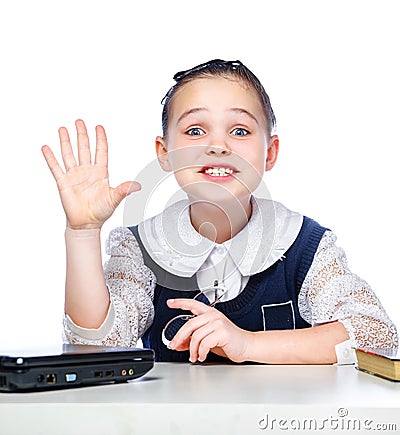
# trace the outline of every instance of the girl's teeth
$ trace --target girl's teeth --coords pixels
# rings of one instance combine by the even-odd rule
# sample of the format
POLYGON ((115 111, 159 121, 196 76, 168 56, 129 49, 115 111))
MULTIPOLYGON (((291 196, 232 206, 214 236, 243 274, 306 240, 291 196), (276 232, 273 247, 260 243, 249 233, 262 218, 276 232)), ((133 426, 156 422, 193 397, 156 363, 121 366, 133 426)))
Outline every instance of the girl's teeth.
POLYGON ((209 168, 205 170, 205 173, 212 176, 228 176, 232 174, 233 172, 233 170, 229 168, 209 168))

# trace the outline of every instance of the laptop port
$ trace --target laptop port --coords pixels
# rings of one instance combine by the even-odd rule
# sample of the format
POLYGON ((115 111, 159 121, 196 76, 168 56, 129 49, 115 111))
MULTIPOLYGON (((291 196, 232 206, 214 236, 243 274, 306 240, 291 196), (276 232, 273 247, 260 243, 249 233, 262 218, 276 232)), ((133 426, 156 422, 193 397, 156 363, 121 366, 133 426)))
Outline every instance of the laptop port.
POLYGON ((103 377, 103 372, 101 371, 97 371, 95 372, 94 373, 94 377, 99 378, 103 377))
POLYGON ((7 380, 6 376, 0 376, 0 387, 4 387, 7 386, 7 380))
POLYGON ((105 374, 106 377, 113 377, 114 375, 114 371, 106 371, 105 374))
POLYGON ((46 382, 49 384, 55 384, 56 382, 56 374, 47 374, 46 378, 46 382))
POLYGON ((67 382, 75 382, 77 379, 77 374, 75 373, 67 373, 65 376, 66 383, 67 382))

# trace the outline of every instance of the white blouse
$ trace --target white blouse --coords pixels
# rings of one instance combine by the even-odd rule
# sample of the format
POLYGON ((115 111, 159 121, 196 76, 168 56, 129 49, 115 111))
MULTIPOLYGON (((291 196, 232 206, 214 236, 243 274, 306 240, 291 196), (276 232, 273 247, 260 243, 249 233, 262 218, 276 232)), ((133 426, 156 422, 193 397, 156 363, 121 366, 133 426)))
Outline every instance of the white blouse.
MULTIPOLYGON (((286 208, 281 204, 270 200, 252 198, 252 215, 246 227, 230 240, 222 244, 215 243, 201 236, 191 225, 188 201, 180 201, 167 208, 164 212, 139 224, 138 228, 141 240, 154 261, 168 271, 179 276, 187 277, 195 274, 200 289, 212 285, 216 280, 227 289, 223 300, 233 299, 244 289, 251 275, 265 270, 277 261, 283 260, 285 253, 296 239, 303 221, 303 216, 286 208)), ((349 270, 344 251, 335 245, 336 237, 331 231, 326 231, 320 242, 299 294, 298 303, 300 314, 312 326, 337 320, 343 323, 351 339, 335 347, 339 363, 354 363, 353 347, 398 347, 397 330, 369 285, 349 270)), ((152 300, 156 281, 154 273, 144 264, 142 254, 137 241, 129 229, 120 227, 111 231, 106 246, 106 253, 111 256, 104 266, 105 279, 110 293, 111 304, 106 319, 98 329, 79 328, 66 314, 64 321, 65 338, 72 343, 120 346, 135 346, 138 340, 152 323, 154 315, 152 300)))

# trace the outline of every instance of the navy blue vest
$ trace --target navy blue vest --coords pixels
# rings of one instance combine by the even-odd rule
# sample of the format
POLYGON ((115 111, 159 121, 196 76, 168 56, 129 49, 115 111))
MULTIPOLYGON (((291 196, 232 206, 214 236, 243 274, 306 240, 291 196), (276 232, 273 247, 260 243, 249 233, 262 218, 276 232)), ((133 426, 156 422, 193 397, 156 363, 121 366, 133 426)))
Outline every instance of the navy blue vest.
MULTIPOLYGON (((246 286, 240 294, 234 299, 216 304, 215 308, 222 312, 234 323, 241 328, 251 331, 274 330, 305 328, 311 326, 300 315, 298 307, 298 296, 303 282, 312 262, 322 236, 327 229, 321 226, 310 218, 304 217, 301 229, 295 241, 286 253, 282 260, 275 263, 266 270, 251 276, 246 286)), ((154 299, 155 317, 152 326, 147 330, 142 338, 143 345, 155 351, 156 361, 189 362, 189 351, 179 352, 168 349, 161 341, 161 334, 164 327, 169 320, 177 315, 186 313, 186 311, 173 310, 166 305, 166 301, 171 298, 192 298, 199 292, 195 275, 189 278, 184 278, 172 276, 175 289, 178 281, 180 290, 173 290, 168 287, 168 273, 153 261, 142 244, 136 226, 129 228, 139 243, 144 259, 145 264, 155 273, 158 282, 166 283, 165 287, 157 284, 154 293, 154 299), (180 289, 192 289, 187 291, 180 289)), ((222 358, 210 352, 207 361, 222 361, 222 358)))

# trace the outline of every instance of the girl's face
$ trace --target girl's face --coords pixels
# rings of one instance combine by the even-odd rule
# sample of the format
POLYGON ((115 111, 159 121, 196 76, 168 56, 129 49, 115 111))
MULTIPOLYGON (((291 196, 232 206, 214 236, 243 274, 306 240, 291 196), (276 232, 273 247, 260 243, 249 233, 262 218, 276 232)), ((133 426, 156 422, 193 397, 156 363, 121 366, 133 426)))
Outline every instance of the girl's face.
POLYGON ((192 200, 212 201, 216 203, 231 199, 244 199, 249 197, 259 184, 265 171, 273 168, 278 152, 279 142, 277 136, 269 136, 265 115, 257 93, 251 88, 245 86, 235 79, 217 78, 198 78, 186 84, 178 90, 171 101, 167 134, 165 138, 157 137, 156 142, 157 152, 161 166, 167 171, 173 171, 179 184, 192 200))

